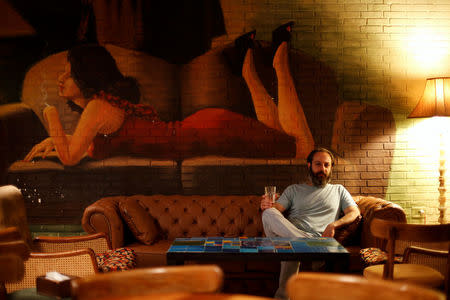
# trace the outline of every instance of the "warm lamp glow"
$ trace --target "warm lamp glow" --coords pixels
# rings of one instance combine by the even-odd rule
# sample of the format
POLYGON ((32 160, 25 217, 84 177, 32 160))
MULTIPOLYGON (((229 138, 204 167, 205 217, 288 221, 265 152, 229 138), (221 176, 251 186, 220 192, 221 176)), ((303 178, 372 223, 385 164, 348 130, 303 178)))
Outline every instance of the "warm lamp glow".
POLYGON ((416 28, 412 28, 406 39, 404 47, 408 55, 411 59, 408 62, 408 68, 412 68, 413 70, 425 72, 445 72, 445 62, 448 57, 449 42, 446 34, 425 26, 417 26, 416 28))
MULTIPOLYGON (((441 77, 437 78, 431 78, 427 79, 426 86, 422 97, 412 113, 408 116, 409 118, 428 117, 441 117, 450 116, 450 77, 441 77)), ((440 136, 440 143, 439 150, 440 154, 439 165, 439 182, 440 184, 438 189, 439 193, 439 223, 444 224, 446 223, 446 201, 445 174, 446 170, 445 165, 446 160, 445 157, 445 140, 444 133, 447 128, 438 128, 441 129, 440 136)))
MULTIPOLYGON (((412 151, 411 160, 413 156, 417 163, 425 168, 425 165, 434 164, 438 162, 438 158, 436 154, 436 149, 439 149, 440 143, 439 133, 445 128, 450 128, 450 118, 445 118, 437 117, 435 118, 430 118, 416 119, 413 126, 408 126, 403 133, 406 136, 408 145, 407 148, 412 151)), ((450 140, 446 138, 444 146, 446 150, 446 159, 450 162, 450 140)), ((429 171, 436 169, 430 167, 429 171)), ((449 132, 443 132, 446 134, 449 132)))

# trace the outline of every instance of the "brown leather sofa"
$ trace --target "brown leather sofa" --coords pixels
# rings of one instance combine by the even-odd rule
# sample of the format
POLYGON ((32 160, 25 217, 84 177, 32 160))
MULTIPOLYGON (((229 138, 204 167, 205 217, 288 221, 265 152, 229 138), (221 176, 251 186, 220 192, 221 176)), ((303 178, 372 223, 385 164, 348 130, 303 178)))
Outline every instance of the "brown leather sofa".
MULTIPOLYGON (((141 195, 106 197, 97 201, 86 208, 82 220, 82 226, 87 233, 104 232, 109 236, 113 248, 122 247, 131 247, 137 252, 137 267, 146 267, 166 265, 166 258, 165 254, 174 238, 179 237, 217 236, 234 237, 245 236, 250 237, 263 236, 263 228, 261 220, 261 213, 259 208, 260 196, 253 195, 249 196, 157 195, 148 196, 141 195)), ((402 222, 406 222, 406 217, 402 208, 394 203, 378 198, 367 196, 354 196, 361 212, 362 219, 337 232, 336 236, 351 253, 351 263, 350 270, 356 272, 361 270, 359 255, 359 249, 369 247, 383 247, 382 241, 378 240, 371 235, 369 228, 372 219, 376 217, 402 222)), ((259 262, 248 262, 237 264, 226 263, 221 265, 225 273, 225 284, 224 288, 226 292, 242 292, 254 294, 272 296, 277 286, 279 268, 279 264, 271 264, 259 262)))

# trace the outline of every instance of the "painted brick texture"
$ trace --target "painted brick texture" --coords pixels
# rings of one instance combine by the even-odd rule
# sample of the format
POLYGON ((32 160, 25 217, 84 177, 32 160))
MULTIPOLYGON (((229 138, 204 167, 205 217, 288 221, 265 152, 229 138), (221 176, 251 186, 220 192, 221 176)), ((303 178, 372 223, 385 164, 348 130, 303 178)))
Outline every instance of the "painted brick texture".
MULTIPOLYGON (((331 69, 337 81, 339 102, 352 101, 385 107, 393 113, 395 119, 387 122, 382 115, 366 113, 367 119, 346 120, 346 124, 352 128, 346 130, 341 150, 345 155, 336 171, 336 180, 342 183, 353 193, 378 194, 401 205, 405 210, 410 222, 424 222, 412 217, 411 212, 416 206, 425 207, 428 223, 436 222, 438 213, 438 143, 425 141, 437 130, 430 129, 425 139, 414 132, 422 130, 423 122, 406 118, 421 97, 426 77, 449 76, 450 56, 449 46, 450 26, 450 3, 446 0, 390 0, 268 1, 222 1, 228 35, 214 41, 219 44, 233 40, 237 36, 252 29, 257 29, 258 38, 270 41, 271 29, 291 19, 296 22, 291 46, 313 57, 331 69), (377 122, 385 122, 386 128, 370 129, 377 122), (426 147, 425 143, 436 145, 426 147)), ((437 128, 449 127, 448 123, 437 128)), ((446 177, 449 183, 448 171, 446 177)))

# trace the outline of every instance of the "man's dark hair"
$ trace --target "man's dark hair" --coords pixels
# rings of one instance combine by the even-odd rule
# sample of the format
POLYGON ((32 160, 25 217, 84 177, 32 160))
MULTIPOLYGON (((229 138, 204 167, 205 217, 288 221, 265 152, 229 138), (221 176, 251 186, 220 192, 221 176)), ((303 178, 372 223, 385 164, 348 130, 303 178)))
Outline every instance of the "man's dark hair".
POLYGON ((312 163, 312 161, 315 154, 319 152, 327 153, 330 157, 331 158, 332 168, 335 164, 335 159, 333 154, 332 153, 332 152, 325 148, 317 148, 313 150, 312 150, 308 156, 307 159, 307 163, 313 164, 312 163))

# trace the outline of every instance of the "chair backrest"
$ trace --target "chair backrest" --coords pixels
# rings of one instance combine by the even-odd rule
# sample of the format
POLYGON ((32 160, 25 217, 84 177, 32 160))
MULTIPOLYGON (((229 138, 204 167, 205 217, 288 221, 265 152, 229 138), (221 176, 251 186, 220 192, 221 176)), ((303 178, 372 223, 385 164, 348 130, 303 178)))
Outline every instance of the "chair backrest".
POLYGON ((374 236, 388 240, 387 246, 388 258, 383 273, 383 278, 393 279, 394 258, 397 240, 423 243, 444 242, 448 243, 449 252, 447 256, 447 269, 446 273, 447 281, 447 286, 448 286, 450 262, 450 236, 450 224, 429 225, 397 223, 380 219, 373 219, 371 226, 371 231, 374 236))
POLYGON ((16 227, 20 233, 23 241, 30 247, 32 246, 32 239, 27 222, 27 218, 24 199, 22 194, 20 190, 16 187, 12 185, 0 186, 0 230, 9 227, 16 227))
POLYGON ((450 240, 450 224, 439 224, 433 225, 413 224, 400 223, 379 219, 374 219, 371 225, 371 233, 377 237, 395 241, 396 240, 404 240, 418 242, 445 242, 450 240))
POLYGON ((154 293, 177 292, 210 293, 216 292, 221 289, 223 282, 223 272, 217 265, 189 265, 185 266, 172 266, 152 268, 138 269, 127 271, 106 273, 77 279, 72 281, 72 298, 82 300, 126 296, 140 296, 154 293))
POLYGON ((14 227, 8 227, 10 228, 0 229, 0 294, 0 299, 6 299, 6 294, 5 281, 16 281, 21 280, 24 276, 24 260, 28 259, 30 252, 28 245, 23 240, 18 228, 14 227))
POLYGON ((287 291, 288 295, 291 300, 301 300, 305 299, 312 300, 331 300, 329 299, 361 300, 370 299, 395 300, 399 299, 406 300, 414 300, 418 299, 427 300, 445 300, 445 295, 439 292, 419 286, 396 282, 377 279, 368 280, 362 276, 312 272, 301 272, 290 278, 287 284, 287 291))
POLYGON ((25 261, 25 266, 24 277, 18 281, 9 281, 5 282, 6 289, 8 293, 18 290, 29 288, 36 287, 36 278, 39 276, 45 276, 47 272, 54 271, 70 276, 83 277, 92 275, 98 272, 97 264, 94 252, 90 249, 84 249, 80 250, 54 253, 30 253, 29 259, 25 261))
POLYGON ((23 260, 28 259, 30 252, 30 248, 22 239, 21 233, 19 232, 18 228, 14 227, 9 227, 4 229, 0 229, 0 255, 7 255, 12 254, 18 256, 23 260))

